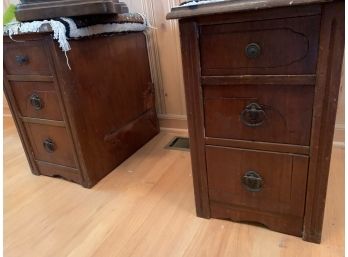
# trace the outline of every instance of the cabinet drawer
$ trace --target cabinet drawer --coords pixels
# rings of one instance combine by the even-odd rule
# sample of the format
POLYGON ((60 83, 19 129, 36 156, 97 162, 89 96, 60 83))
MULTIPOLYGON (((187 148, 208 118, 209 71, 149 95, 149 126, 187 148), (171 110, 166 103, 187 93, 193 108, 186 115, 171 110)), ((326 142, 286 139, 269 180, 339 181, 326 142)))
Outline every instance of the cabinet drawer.
POLYGON ((316 70, 319 37, 320 21, 320 16, 312 16, 308 17, 302 17, 240 23, 230 24, 206 25, 201 27, 200 41, 202 74, 205 75, 249 75, 276 74, 314 74, 316 70))
POLYGON ((16 42, 4 43, 4 67, 8 75, 52 75, 51 67, 49 59, 48 49, 46 45, 44 40, 39 41, 34 41, 16 42))
POLYGON ((58 164, 61 165, 76 168, 76 164, 74 152, 72 143, 71 139, 67 133, 66 128, 62 127, 51 126, 38 124, 29 123, 25 123, 25 127, 31 144, 35 159, 41 161, 58 164))
POLYGON ((19 111, 22 116, 27 117, 46 119, 62 121, 62 115, 59 103, 57 94, 54 88, 54 84, 49 82, 16 82, 12 81, 11 84, 11 88, 19 111))
POLYGON ((312 119, 312 114, 314 94, 314 86, 286 85, 228 85, 224 86, 204 86, 204 93, 205 137, 223 138, 258 141, 299 145, 309 145, 312 119))
POLYGON ((206 151, 207 171, 208 179, 209 197, 211 201, 232 205, 238 207, 250 209, 260 212, 274 213, 280 215, 286 215, 302 217, 304 213, 305 194, 307 179, 308 157, 304 156, 267 152, 229 148, 211 146, 207 146, 206 151))

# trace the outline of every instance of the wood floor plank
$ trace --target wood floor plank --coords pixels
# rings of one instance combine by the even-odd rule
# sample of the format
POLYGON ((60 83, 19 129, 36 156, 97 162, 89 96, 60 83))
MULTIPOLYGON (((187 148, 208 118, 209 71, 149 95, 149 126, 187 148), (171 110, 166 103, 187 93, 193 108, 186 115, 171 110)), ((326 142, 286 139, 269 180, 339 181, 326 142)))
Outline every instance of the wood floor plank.
POLYGON ((5 117, 4 122, 4 255, 11 257, 45 257, 49 256, 62 257, 107 257, 111 256, 120 257, 222 257, 226 256, 251 257, 295 256, 318 257, 344 257, 344 149, 334 148, 329 183, 322 244, 318 245, 305 242, 298 238, 274 232, 262 227, 212 219, 208 220, 195 217, 195 212, 190 157, 188 152, 164 149, 165 145, 176 135, 165 130, 91 189, 85 189, 78 185, 58 179, 32 175, 11 117, 5 117))

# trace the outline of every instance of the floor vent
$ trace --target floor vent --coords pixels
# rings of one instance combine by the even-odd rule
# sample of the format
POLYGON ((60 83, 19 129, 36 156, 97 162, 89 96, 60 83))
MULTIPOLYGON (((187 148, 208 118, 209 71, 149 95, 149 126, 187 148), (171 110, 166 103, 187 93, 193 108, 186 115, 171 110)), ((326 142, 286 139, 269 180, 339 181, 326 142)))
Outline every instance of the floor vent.
POLYGON ((170 149, 176 150, 189 151, 189 138, 185 137, 174 137, 167 145, 165 148, 170 149))

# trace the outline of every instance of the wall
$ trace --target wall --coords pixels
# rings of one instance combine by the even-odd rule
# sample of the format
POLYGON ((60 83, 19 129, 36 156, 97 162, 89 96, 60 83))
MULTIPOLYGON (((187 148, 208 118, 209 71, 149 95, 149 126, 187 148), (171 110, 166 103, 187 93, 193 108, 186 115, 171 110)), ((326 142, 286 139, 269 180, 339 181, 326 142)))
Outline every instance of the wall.
POLYGON ((337 142, 343 146, 344 144, 345 138, 344 134, 345 126, 345 80, 345 62, 343 65, 343 70, 341 80, 341 85, 339 98, 338 103, 338 108, 337 112, 336 121, 335 134, 334 141, 337 142))
POLYGON ((177 5, 181 2, 178 0, 124 0, 128 5, 131 12, 139 12, 143 14, 148 18, 150 23, 153 28, 149 30, 149 38, 150 60, 153 68, 154 82, 156 86, 157 96, 157 105, 159 114, 162 121, 162 125, 171 127, 173 121, 180 127, 186 127, 186 113, 183 81, 178 26, 176 21, 167 21, 165 17, 172 7, 177 5))
POLYGON ((9 2, 14 2, 10 0, 3 0, 3 5, 4 9, 11 3, 9 2))
MULTIPOLYGON (((138 12, 144 14, 148 19, 152 27, 149 32, 148 40, 149 48, 149 55, 151 66, 153 73, 153 79, 156 86, 156 97, 159 115, 161 120, 161 126, 165 127, 186 128, 186 114, 181 59, 178 26, 176 21, 167 21, 165 17, 172 7, 177 5, 183 0, 125 0, 131 12, 138 12)), ((339 101, 339 105, 337 117, 335 140, 344 142, 344 84, 343 82, 339 101)), ((9 2, 15 2, 19 0, 4 0, 4 6, 9 2)))

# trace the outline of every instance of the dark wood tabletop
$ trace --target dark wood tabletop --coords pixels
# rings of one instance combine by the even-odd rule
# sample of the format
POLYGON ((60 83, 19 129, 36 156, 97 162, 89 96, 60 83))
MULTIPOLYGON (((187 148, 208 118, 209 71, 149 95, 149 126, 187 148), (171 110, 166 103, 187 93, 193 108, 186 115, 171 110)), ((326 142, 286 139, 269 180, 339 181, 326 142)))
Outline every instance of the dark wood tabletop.
POLYGON ((334 0, 224 0, 226 1, 221 1, 209 3, 205 3, 194 5, 183 6, 179 6, 172 8, 171 12, 167 14, 167 19, 178 19, 196 16, 214 14, 230 12, 236 12, 252 10, 264 9, 278 7, 291 6, 309 4, 327 2, 331 2, 334 0))

